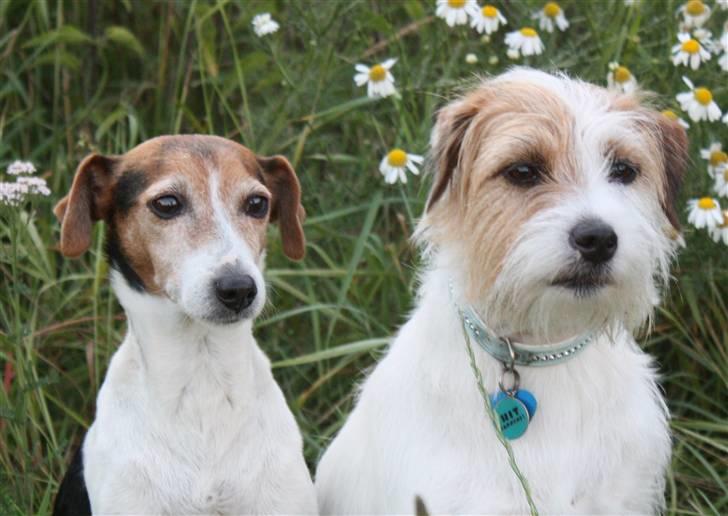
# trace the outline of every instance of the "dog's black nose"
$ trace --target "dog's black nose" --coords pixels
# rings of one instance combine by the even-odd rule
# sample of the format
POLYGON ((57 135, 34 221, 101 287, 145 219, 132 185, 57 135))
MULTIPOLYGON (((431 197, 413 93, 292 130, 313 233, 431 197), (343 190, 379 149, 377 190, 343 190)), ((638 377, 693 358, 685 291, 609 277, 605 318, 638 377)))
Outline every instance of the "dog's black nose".
POLYGON ((570 232, 569 239, 570 245, 580 253, 583 259, 594 264, 601 264, 610 260, 614 255, 617 249, 618 243, 618 237, 611 226, 601 221, 594 219, 588 219, 575 225, 570 232))
POLYGON ((214 287, 216 296, 221 303, 228 308, 236 312, 244 309, 251 305, 257 294, 257 288, 254 279, 249 275, 235 274, 237 275, 227 275, 217 279, 214 283, 214 287))

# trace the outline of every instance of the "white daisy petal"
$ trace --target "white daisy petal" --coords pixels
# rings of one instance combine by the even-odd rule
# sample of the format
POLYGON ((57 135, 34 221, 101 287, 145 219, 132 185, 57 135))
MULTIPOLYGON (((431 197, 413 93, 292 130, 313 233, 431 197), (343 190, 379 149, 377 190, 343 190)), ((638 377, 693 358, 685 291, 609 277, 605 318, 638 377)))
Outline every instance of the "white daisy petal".
POLYGON ((386 97, 396 93, 396 89, 394 86, 395 79, 390 70, 396 62, 396 59, 390 58, 381 63, 371 67, 361 64, 356 64, 355 69, 358 73, 354 75, 355 85, 360 86, 367 85, 367 95, 370 97, 386 97))
POLYGON ((723 215, 721 211, 720 205, 717 200, 709 197, 701 197, 703 198, 688 200, 688 222, 694 225, 697 229, 701 229, 705 227, 710 228, 716 227, 723 222, 723 215))
POLYGON ((419 175, 419 170, 416 164, 422 162, 423 156, 410 154, 401 149, 393 149, 385 155, 380 163, 379 170, 385 177, 385 182, 389 184, 395 183, 398 180, 403 183, 407 183, 407 176, 406 172, 408 171, 414 175, 419 175))

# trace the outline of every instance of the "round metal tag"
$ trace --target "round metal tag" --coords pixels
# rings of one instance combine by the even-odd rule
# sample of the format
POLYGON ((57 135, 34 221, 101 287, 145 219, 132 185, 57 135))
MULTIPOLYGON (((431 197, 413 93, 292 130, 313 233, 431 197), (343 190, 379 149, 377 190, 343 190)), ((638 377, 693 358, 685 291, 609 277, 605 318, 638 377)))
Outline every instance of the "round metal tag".
POLYGON ((498 401, 494 408, 498 416, 498 419, 501 430, 507 439, 512 440, 519 438, 526 432, 529 424, 529 415, 526 407, 520 400, 507 396, 498 401))
MULTIPOLYGON (((529 419, 533 419, 538 405, 535 396, 530 391, 523 389, 519 389, 515 394, 515 398, 523 403, 528 411, 529 419)), ((503 391, 499 391, 491 396, 491 403, 494 407, 503 399, 509 395, 503 391)))

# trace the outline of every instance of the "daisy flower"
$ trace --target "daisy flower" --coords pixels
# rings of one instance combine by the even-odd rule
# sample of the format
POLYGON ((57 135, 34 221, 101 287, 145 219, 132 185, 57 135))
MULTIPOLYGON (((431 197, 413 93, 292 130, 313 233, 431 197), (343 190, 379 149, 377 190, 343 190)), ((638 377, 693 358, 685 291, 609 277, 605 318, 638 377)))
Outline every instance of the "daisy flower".
POLYGON ((715 227, 709 229, 710 236, 716 243, 721 241, 726 245, 728 245, 728 210, 722 211, 722 222, 715 227))
POLYGON ((719 58, 718 63, 722 70, 724 71, 728 71, 728 52, 726 52, 719 58))
POLYGON ((678 116, 674 111, 667 109, 661 112, 661 114, 671 120, 676 121, 685 129, 687 129, 691 126, 683 119, 678 116))
POLYGON ((610 70, 607 76, 608 89, 618 91, 626 93, 632 93, 637 87, 637 82, 635 78, 627 67, 622 66, 615 62, 613 62, 608 65, 610 70))
POLYGON ((683 110, 688 112, 688 114, 692 120, 697 122, 703 120, 715 121, 721 118, 721 111, 717 104, 713 101, 713 97, 712 93, 709 89, 702 87, 695 88, 693 84, 686 76, 682 78, 691 91, 679 93, 676 98, 683 110))
POLYGON ((710 60, 711 55, 697 39, 693 39, 688 33, 680 33, 678 36, 679 43, 672 47, 672 52, 673 56, 672 61, 675 66, 682 65, 688 66, 688 63, 693 70, 697 70, 702 62, 710 60))
POLYGON ((706 227, 711 228, 715 227, 723 222, 723 216, 718 202, 714 199, 710 197, 703 197, 699 199, 693 199, 688 202, 689 213, 688 218, 688 222, 692 224, 699 229, 706 227))
POLYGON ((562 31, 564 31, 569 27, 569 23, 565 16, 561 7, 555 2, 547 2, 541 10, 534 13, 533 17, 539 19, 539 28, 550 33, 554 32, 554 24, 562 31))
POLYGON ((728 167, 724 167, 723 169, 719 170, 717 174, 715 174, 715 179, 714 190, 719 197, 728 197, 728 167))
POLYGON ((476 0, 437 0, 436 9, 436 16, 437 16, 445 20, 448 26, 452 27, 456 25, 462 25, 467 23, 468 19, 468 12, 474 9, 478 9, 476 2, 476 0))
POLYGON ((724 32, 716 46, 716 53, 720 53, 722 50, 723 54, 720 58, 718 62, 723 71, 728 71, 728 31, 724 31, 724 32))
POLYGON ((355 69, 358 73, 354 76, 354 80, 357 86, 362 86, 367 83, 367 93, 369 97, 386 97, 397 93, 394 84, 395 80, 390 71, 392 67, 397 61, 393 58, 371 67, 361 64, 356 64, 355 69))
POLYGON ((722 143, 714 142, 706 149, 701 149, 700 154, 702 158, 708 161, 708 170, 711 175, 714 176, 722 169, 728 167, 728 156, 722 148, 722 143))
POLYGON ((525 56, 538 55, 543 52, 544 46, 536 30, 529 27, 524 27, 519 30, 508 33, 505 38, 505 42, 508 47, 507 55, 512 59, 517 59, 522 54, 525 56))
POLYGON ((473 53, 468 53, 465 57, 465 59, 466 63, 471 64, 476 64, 478 61, 477 55, 473 53))
POLYGON ((710 16, 711 12, 710 8, 701 0, 689 0, 688 2, 680 7, 678 11, 683 15, 683 20, 685 28, 697 28, 702 26, 710 16))
POLYGON ((255 16, 252 21, 252 25, 255 33, 258 37, 260 37, 276 32, 279 28, 279 24, 275 21, 271 17, 270 13, 262 13, 255 16))
POLYGON ((379 169, 387 184, 394 184, 399 180, 403 183, 407 183, 406 169, 415 175, 419 175, 419 169, 416 167, 423 162, 423 156, 414 154, 410 154, 399 148, 395 148, 386 154, 380 163, 379 169))
POLYGON ((699 28, 692 31, 693 39, 697 39, 702 46, 707 50, 711 52, 716 54, 720 52, 720 43, 714 40, 711 31, 704 28, 699 28))
POLYGON ((478 33, 489 35, 497 31, 501 25, 507 25, 507 20, 506 19, 497 8, 492 5, 488 4, 480 8, 476 5, 474 9, 469 10, 468 14, 471 16, 471 27, 475 28, 478 33))

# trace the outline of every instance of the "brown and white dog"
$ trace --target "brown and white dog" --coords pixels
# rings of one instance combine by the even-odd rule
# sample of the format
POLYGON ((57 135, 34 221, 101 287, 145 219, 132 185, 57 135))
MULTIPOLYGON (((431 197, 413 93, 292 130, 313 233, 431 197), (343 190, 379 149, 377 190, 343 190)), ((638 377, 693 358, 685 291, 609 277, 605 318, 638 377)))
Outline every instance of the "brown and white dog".
POLYGON ((667 414, 650 357, 639 349, 631 333, 651 317, 679 241, 675 204, 688 156, 685 130, 630 95, 615 93, 568 77, 521 68, 487 80, 440 110, 432 137, 434 184, 416 235, 430 264, 423 276, 416 309, 364 386, 354 411, 321 460, 316 477, 319 505, 324 514, 411 513, 418 494, 432 513, 479 514, 521 514, 530 512, 523 490, 487 416, 466 352, 464 328, 471 334, 475 356, 489 394, 498 394, 505 348, 507 364, 520 372, 520 384, 538 399, 538 411, 528 408, 531 421, 525 433, 511 442, 516 462, 529 484, 536 508, 544 514, 652 513, 660 510, 670 450, 667 414), (489 333, 495 340, 476 340, 489 333))
POLYGON ((315 494, 303 456, 301 434, 270 369, 270 364, 252 336, 252 323, 265 304, 264 260, 267 222, 278 222, 285 254, 292 259, 302 259, 305 247, 299 182, 289 162, 281 156, 262 158, 233 141, 211 136, 158 136, 119 156, 90 155, 79 166, 69 193, 54 210, 62 223, 60 249, 65 256, 78 257, 90 247, 93 222, 103 220, 108 227, 106 245, 113 287, 128 319, 128 333, 113 357, 98 396, 95 419, 63 482, 56 501, 55 514, 105 513, 208 514, 316 513, 315 494))

